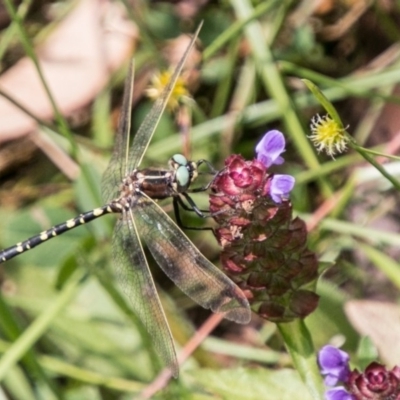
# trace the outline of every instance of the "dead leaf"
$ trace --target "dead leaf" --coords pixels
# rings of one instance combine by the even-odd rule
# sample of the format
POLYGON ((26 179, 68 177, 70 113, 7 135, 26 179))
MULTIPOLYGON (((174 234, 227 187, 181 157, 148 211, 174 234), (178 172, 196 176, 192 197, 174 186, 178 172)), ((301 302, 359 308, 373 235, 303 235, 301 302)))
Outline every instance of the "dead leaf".
POLYGON ((346 303, 345 307, 345 311, 351 323, 360 334, 369 337, 378 349, 381 360, 390 368, 398 364, 400 357, 400 307, 394 304, 386 302, 367 301, 361 300, 354 300, 346 303))
MULTIPOLYGON (((116 69, 130 56, 133 45, 133 38, 137 36, 135 27, 125 19, 123 9, 119 3, 106 0, 79 0, 77 5, 48 38, 37 50, 39 61, 47 83, 62 114, 67 116, 84 106, 88 105, 107 82, 111 73, 116 69)), ((31 60, 25 57, 0 76, 0 88, 36 116, 47 121, 53 119, 53 109, 40 81, 36 70, 31 60)), ((0 143, 23 136, 35 130, 37 123, 24 112, 4 98, 0 96, 0 143)))

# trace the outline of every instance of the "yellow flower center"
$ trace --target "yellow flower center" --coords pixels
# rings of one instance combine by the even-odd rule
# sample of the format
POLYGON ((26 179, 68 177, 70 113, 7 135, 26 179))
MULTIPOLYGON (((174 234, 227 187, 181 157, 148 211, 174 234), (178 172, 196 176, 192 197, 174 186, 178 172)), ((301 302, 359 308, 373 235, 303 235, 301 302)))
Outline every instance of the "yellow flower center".
MULTIPOLYGON (((167 86, 171 78, 172 71, 165 71, 157 75, 156 74, 152 80, 151 85, 146 92, 149 97, 154 100, 157 100, 160 96, 165 87, 167 86)), ((189 92, 186 87, 186 83, 182 77, 178 77, 167 104, 169 110, 173 111, 177 108, 184 97, 189 97, 189 92)))
POLYGON ((322 118, 317 114, 312 120, 310 125, 312 134, 308 136, 311 140, 318 151, 325 151, 328 155, 333 157, 337 153, 341 153, 347 149, 348 138, 347 137, 344 129, 337 124, 330 116, 326 115, 322 118))

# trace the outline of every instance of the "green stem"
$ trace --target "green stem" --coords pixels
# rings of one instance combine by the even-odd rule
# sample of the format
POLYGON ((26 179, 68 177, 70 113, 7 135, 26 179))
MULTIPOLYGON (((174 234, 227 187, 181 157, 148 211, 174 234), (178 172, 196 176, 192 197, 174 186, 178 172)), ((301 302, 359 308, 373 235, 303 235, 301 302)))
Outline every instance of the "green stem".
POLYGON ((367 161, 372 165, 390 182, 391 182, 394 187, 398 190, 400 190, 400 182, 387 172, 387 170, 372 157, 370 155, 368 150, 360 146, 353 140, 349 134, 348 136, 350 140, 350 141, 349 145, 356 151, 367 161))
POLYGON ((202 58, 204 62, 208 60, 217 52, 222 48, 227 45, 227 43, 241 33, 244 26, 253 20, 261 16, 276 5, 272 2, 262 2, 254 9, 253 13, 246 18, 239 20, 234 23, 213 41, 203 52, 202 58))
POLYGON ((374 150, 370 149, 364 148, 364 151, 370 154, 377 156, 385 157, 385 158, 394 160, 399 161, 400 161, 400 156, 393 155, 391 154, 387 154, 381 151, 374 150))
POLYGON ((286 346, 290 354, 296 369, 299 373, 302 379, 308 388, 314 400, 322 400, 323 398, 324 387, 323 382, 316 360, 316 355, 311 336, 303 320, 298 319, 290 323, 285 323, 277 324, 286 346))
POLYGON ((98 385, 107 388, 124 392, 138 392, 143 389, 144 384, 131 380, 124 379, 111 376, 108 374, 103 374, 72 365, 66 362, 53 357, 41 356, 39 359, 39 363, 50 372, 55 373, 61 376, 68 377, 77 381, 90 385, 98 385))
MULTIPOLYGON (((2 33, 2 37, 0 43, 0 60, 2 60, 15 35, 16 35, 18 28, 15 22, 12 22, 6 30, 2 33)), ((28 12, 33 0, 24 0, 19 6, 17 11, 17 15, 23 20, 24 20, 28 12)))
MULTIPOLYGON (((318 159, 310 143, 307 138, 299 117, 294 103, 286 88, 283 78, 278 68, 271 49, 269 40, 265 38, 264 29, 259 21, 253 20, 244 27, 244 33, 246 38, 250 44, 253 58, 254 58, 260 79, 266 91, 274 100, 280 110, 284 110, 281 116, 287 133, 293 141, 294 145, 302 155, 304 161, 310 169, 318 170, 320 166, 318 159)), ((244 20, 255 14, 252 5, 249 0, 229 0, 239 20, 244 20)), ((331 196, 332 190, 325 179, 318 180, 323 192, 326 197, 331 196)), ((291 3, 285 2, 270 2, 274 4, 279 16, 278 3, 284 12, 291 3)), ((270 30, 276 33, 277 28, 270 30)), ((282 21, 279 17, 277 21, 282 21)))
POLYGON ((37 124, 47 128, 56 132, 57 130, 55 126, 39 118, 35 115, 18 101, 9 94, 0 89, 0 96, 4 97, 6 99, 11 103, 18 108, 35 121, 36 121, 37 124))
POLYGON ((71 300, 74 296, 83 276, 82 274, 75 274, 64 287, 57 299, 46 309, 42 313, 18 338, 0 360, 0 381, 2 381, 9 370, 12 367, 25 355, 34 344, 44 333, 49 327, 53 320, 58 316, 61 311, 71 300))
MULTIPOLYGON (((38 379, 42 380, 58 399, 63 399, 64 397, 58 388, 41 367, 37 361, 36 353, 30 347, 26 352, 21 360, 21 364, 25 367, 30 377, 34 380, 38 379)), ((0 295, 0 316, 1 314, 0 323, 1 329, 5 336, 7 336, 11 341, 15 341, 21 334, 22 330, 15 316, 12 312, 9 306, 2 295, 0 295)))

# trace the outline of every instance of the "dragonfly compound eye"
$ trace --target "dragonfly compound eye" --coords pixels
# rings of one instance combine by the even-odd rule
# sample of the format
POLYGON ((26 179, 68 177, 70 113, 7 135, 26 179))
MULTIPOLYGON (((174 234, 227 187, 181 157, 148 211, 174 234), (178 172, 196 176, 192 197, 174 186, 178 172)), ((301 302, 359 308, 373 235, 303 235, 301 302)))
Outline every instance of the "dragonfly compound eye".
POLYGON ((182 192, 181 191, 186 189, 190 183, 190 173, 187 167, 185 166, 181 166, 177 168, 175 177, 178 188, 178 192, 182 192))
POLYGON ((179 166, 187 166, 188 162, 188 161, 185 156, 184 156, 181 154, 176 154, 171 157, 172 162, 177 166, 174 168, 178 169, 179 166))

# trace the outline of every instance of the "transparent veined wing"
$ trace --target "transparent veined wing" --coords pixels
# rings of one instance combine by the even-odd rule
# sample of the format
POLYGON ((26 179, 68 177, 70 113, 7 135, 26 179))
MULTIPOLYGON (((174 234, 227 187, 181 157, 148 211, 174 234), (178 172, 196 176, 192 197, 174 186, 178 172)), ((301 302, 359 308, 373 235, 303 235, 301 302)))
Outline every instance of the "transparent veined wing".
POLYGON ((124 88, 123 101, 120 114, 117 132, 115 136, 115 142, 113 152, 107 168, 103 174, 101 187, 103 200, 107 203, 118 197, 120 189, 120 185, 124 176, 129 172, 127 169, 128 161, 129 141, 131 125, 131 118, 132 100, 134 81, 134 64, 132 60, 129 66, 128 74, 125 80, 124 88))
POLYGON ((143 196, 133 210, 136 223, 139 231, 156 261, 166 274, 179 288, 201 306, 214 312, 224 313, 224 317, 235 322, 244 324, 250 322, 251 314, 249 304, 243 292, 223 273, 204 257, 201 253, 191 242, 170 217, 152 200, 143 196))
POLYGON ((134 311, 141 321, 152 339, 156 350, 161 356, 166 366, 170 367, 174 377, 178 376, 178 367, 173 340, 166 318, 159 299, 149 267, 139 238, 137 229, 130 209, 123 213, 117 223, 114 231, 112 253, 114 263, 117 282, 128 299, 134 311))
POLYGON ((197 29, 183 55, 175 69, 173 74, 170 80, 159 97, 153 105, 150 111, 147 115, 136 133, 129 153, 128 170, 129 171, 136 169, 140 165, 147 148, 156 129, 162 114, 165 108, 170 96, 187 58, 191 50, 195 43, 202 25, 202 22, 197 29))
POLYGON ((112 156, 107 168, 103 175, 102 182, 102 196, 104 201, 108 202, 114 199, 118 196, 119 186, 124 176, 128 173, 139 167, 149 144, 154 133, 174 87, 189 54, 197 38, 202 25, 200 24, 177 66, 169 82, 145 118, 134 137, 133 143, 129 151, 129 142, 131 123, 131 113, 133 86, 133 63, 130 64, 128 75, 125 81, 123 103, 112 156))

